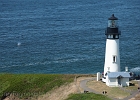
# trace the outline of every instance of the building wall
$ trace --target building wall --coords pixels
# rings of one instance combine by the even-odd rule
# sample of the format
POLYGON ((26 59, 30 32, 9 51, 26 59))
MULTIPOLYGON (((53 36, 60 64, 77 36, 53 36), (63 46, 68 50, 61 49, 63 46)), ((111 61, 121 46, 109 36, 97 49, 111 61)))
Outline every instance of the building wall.
POLYGON ((122 86, 129 86, 129 78, 122 78, 121 81, 122 86))
POLYGON ((113 78, 109 79, 107 77, 107 80, 106 85, 112 87, 117 87, 118 85, 118 83, 117 78, 113 78))
MULTIPOLYGON (((107 76, 106 84, 107 86, 112 87, 118 87, 119 86, 118 81, 118 79, 116 78, 110 78, 110 80, 107 76)), ((129 78, 121 78, 121 86, 129 86, 129 78)))
POLYGON ((120 61, 119 46, 119 39, 114 39, 116 40, 112 39, 107 39, 106 42, 106 47, 105 58, 104 71, 104 75, 107 71, 114 72, 119 72, 120 70, 120 61), (115 63, 113 60, 113 56, 115 56, 115 63))

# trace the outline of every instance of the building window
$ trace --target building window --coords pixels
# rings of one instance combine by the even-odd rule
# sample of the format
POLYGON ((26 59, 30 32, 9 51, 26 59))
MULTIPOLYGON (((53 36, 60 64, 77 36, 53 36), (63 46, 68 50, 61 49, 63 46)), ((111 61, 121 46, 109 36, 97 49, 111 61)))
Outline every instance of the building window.
POLYGON ((117 62, 116 61, 116 56, 113 56, 113 63, 117 62))
POLYGON ((108 73, 110 71, 110 67, 106 67, 108 68, 108 73))

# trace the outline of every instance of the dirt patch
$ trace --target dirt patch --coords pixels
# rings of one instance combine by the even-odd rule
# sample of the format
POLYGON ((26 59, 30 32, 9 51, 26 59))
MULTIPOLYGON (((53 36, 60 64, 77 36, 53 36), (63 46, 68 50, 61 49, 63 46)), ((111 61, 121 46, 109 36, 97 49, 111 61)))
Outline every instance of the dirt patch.
POLYGON ((57 89, 51 91, 47 93, 46 94, 39 97, 38 98, 37 100, 64 100, 66 97, 67 99, 67 97, 69 94, 77 92, 77 88, 75 84, 73 83, 70 84, 65 86, 62 86, 57 89))
POLYGON ((104 83, 100 81, 92 80, 94 81, 91 81, 87 82, 87 86, 92 89, 102 94, 104 90, 105 91, 107 92, 106 95, 112 98, 122 99, 130 95, 131 94, 127 91, 121 89, 117 87, 109 87, 104 83))
POLYGON ((40 96, 37 100, 66 100, 64 99, 68 98, 69 95, 73 93, 82 93, 83 91, 83 90, 80 86, 80 81, 85 80, 83 79, 87 79, 87 77, 77 77, 79 78, 75 78, 73 83, 72 83, 68 85, 61 86, 60 88, 53 90, 49 92, 44 95, 40 96))

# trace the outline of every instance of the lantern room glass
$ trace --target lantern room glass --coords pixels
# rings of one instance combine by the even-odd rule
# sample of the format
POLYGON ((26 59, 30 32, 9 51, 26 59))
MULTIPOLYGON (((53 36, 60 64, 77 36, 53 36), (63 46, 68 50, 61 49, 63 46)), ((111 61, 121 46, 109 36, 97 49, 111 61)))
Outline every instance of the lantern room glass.
POLYGON ((116 28, 118 25, 117 24, 117 20, 108 20, 108 27, 112 28, 116 28))

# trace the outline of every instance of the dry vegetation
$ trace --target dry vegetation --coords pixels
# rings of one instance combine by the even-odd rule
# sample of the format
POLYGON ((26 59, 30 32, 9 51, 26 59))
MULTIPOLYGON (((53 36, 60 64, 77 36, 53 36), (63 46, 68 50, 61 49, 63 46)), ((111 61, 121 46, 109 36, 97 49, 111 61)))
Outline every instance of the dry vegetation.
POLYGON ((135 82, 131 82, 135 84, 133 86, 120 88, 121 87, 110 87, 106 86, 106 84, 100 81, 93 80, 93 81, 88 82, 87 85, 88 87, 93 89, 94 90, 95 90, 100 93, 102 93, 104 90, 107 91, 107 95, 112 98, 115 98, 122 99, 130 95, 132 91, 136 90, 137 88, 137 83, 135 82))
POLYGON ((40 100, 64 100, 71 94, 79 93, 83 93, 83 90, 80 86, 80 81, 85 80, 83 79, 92 78, 90 77, 94 75, 88 75, 84 74, 86 75, 75 75, 74 83, 73 81, 72 83, 68 85, 64 85, 57 89, 52 90, 44 95, 41 96, 37 99, 40 100))
POLYGON ((134 97, 128 100, 140 100, 140 93, 138 94, 134 97))

